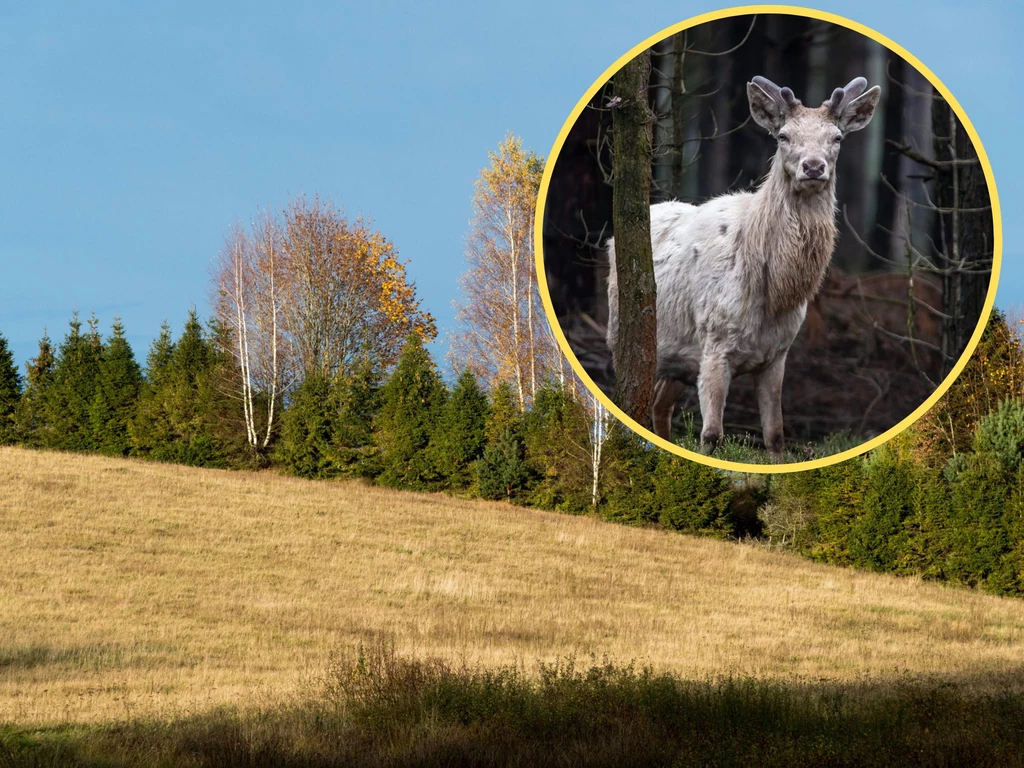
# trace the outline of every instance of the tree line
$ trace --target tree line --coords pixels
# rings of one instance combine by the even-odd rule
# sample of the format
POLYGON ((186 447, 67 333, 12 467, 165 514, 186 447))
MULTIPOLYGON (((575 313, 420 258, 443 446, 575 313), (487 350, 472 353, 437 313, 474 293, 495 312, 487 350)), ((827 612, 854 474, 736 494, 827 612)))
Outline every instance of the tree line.
POLYGON ((731 533, 725 514, 730 493, 728 478, 650 447, 610 423, 607 416, 552 377, 539 383, 527 408, 521 405, 515 383, 503 380, 487 392, 468 366, 449 387, 418 333, 408 334, 395 367, 385 376, 369 361, 341 375, 311 370, 283 403, 279 424, 265 454, 252 449, 243 404, 231 392, 237 377, 230 332, 214 320, 204 325, 193 309, 176 339, 166 323, 140 367, 118 319, 104 339, 93 317, 85 326, 75 315, 58 346, 45 335, 22 380, 5 339, 0 335, 0 442, 40 448, 136 457, 196 466, 230 468, 275 467, 294 475, 313 479, 356 478, 390 488, 446 492, 574 513, 597 511, 625 520, 663 521, 670 527, 731 533), (644 487, 648 475, 661 477, 655 485, 644 487), (635 494, 615 486, 635 484, 635 494))

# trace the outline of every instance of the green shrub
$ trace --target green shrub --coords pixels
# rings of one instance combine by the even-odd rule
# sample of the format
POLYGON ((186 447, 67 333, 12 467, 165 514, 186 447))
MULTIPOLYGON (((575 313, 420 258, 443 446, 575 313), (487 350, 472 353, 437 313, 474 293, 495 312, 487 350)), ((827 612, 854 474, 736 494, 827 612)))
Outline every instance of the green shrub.
POLYGON ((731 482, 725 473, 702 464, 679 458, 667 452, 661 452, 654 480, 654 504, 658 512, 658 519, 664 526, 677 530, 712 532, 722 535, 733 535, 735 526, 730 514, 730 504, 732 496, 731 482))

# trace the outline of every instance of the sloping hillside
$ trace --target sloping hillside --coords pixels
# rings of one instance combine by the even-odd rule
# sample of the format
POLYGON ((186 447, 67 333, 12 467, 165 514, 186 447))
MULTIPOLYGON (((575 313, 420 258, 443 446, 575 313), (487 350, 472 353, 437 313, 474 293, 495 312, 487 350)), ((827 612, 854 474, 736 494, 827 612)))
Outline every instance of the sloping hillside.
POLYGON ((401 652, 447 656, 486 664, 551 659, 571 653, 645 662, 687 677, 726 674, 781 678, 853 680, 911 674, 976 681, 1019 671, 1024 645, 1024 603, 931 584, 821 566, 799 558, 745 546, 488 503, 259 474, 193 469, 128 460, 0 448, 0 721, 27 723, 104 720, 209 707, 220 702, 273 702, 298 693, 336 649, 389 636, 401 652))

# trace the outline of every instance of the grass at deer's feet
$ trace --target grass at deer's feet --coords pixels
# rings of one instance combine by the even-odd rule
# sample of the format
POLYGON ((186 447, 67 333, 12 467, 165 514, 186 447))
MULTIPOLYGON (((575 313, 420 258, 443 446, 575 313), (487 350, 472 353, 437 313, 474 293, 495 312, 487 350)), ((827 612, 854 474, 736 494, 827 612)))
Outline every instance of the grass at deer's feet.
POLYGON ((333 650, 377 634, 392 638, 402 652, 494 669, 528 660, 605 653, 690 680, 725 674, 777 683, 824 678, 839 684, 913 676, 956 682, 983 696, 1021 669, 1024 652, 1024 600, 1004 599, 909 578, 834 568, 781 552, 493 503, 371 488, 354 483, 305 481, 274 474, 207 470, 103 457, 0 448, 0 721, 26 729, 118 722, 179 722, 181 712, 202 714, 226 706, 257 706, 265 712, 284 712, 311 673, 323 668, 333 650))
POLYGON ((100 725, 0 730, 0 762, 8 765, 73 766, 332 766, 478 765, 483 766, 693 766, 714 765, 803 766, 1024 766, 1024 698, 1017 680, 1005 690, 975 695, 955 685, 910 679, 831 684, 726 678, 686 681, 674 675, 596 659, 585 665, 568 658, 527 671, 520 665, 493 668, 398 656, 389 644, 379 643, 335 658, 302 699, 272 708, 225 707, 163 721, 142 719, 100 725))
MULTIPOLYGON (((788 440, 784 455, 784 463, 804 462, 833 455, 862 445, 868 438, 855 435, 844 431, 829 435, 822 439, 799 444, 788 440)), ((714 452, 714 457, 726 461, 748 464, 770 464, 771 460, 759 436, 747 433, 743 435, 728 434, 714 452)), ((700 435, 695 426, 692 414, 684 414, 678 421, 676 427, 676 443, 685 449, 697 453, 701 453, 700 435)))

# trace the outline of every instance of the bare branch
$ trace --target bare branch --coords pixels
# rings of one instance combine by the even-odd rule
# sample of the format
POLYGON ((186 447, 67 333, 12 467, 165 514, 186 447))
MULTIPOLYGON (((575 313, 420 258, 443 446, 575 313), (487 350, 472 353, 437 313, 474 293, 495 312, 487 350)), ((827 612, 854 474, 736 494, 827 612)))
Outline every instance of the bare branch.
POLYGON ((685 49, 686 53, 691 53, 699 55, 715 57, 727 55, 734 52, 744 45, 749 38, 754 28, 757 19, 756 15, 752 16, 750 25, 742 40, 733 47, 721 52, 712 52, 702 51, 691 48, 685 49))
POLYGON ((977 165, 981 162, 978 158, 958 159, 943 161, 936 160, 925 156, 915 151, 908 145, 899 143, 890 139, 886 138, 885 144, 892 147, 905 156, 919 163, 936 169, 941 168, 960 165, 977 165))

